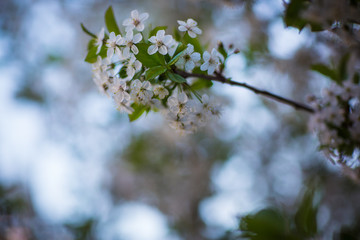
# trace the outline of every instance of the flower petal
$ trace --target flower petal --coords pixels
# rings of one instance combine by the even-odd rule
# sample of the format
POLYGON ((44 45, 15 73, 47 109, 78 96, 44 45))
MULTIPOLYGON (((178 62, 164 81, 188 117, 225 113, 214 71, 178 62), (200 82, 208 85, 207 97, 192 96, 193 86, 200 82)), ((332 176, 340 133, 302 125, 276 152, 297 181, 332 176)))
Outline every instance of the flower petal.
POLYGON ((209 64, 210 63, 206 62, 200 66, 200 69, 203 71, 207 70, 209 68, 209 64))
POLYGON ((142 22, 146 20, 147 18, 148 20, 149 14, 145 12, 146 13, 141 13, 139 16, 139 20, 142 22))
POLYGON ((203 58, 205 62, 208 62, 210 58, 210 55, 206 50, 203 54, 203 58))
POLYGON ((193 61, 196 62, 200 61, 201 57, 200 53, 196 52, 195 52, 190 55, 190 56, 193 61))
POLYGON ((149 46, 149 47, 147 51, 149 55, 153 55, 154 54, 158 51, 158 47, 156 45, 153 45, 149 46))
POLYGON ((124 25, 122 26, 127 26, 132 25, 132 19, 130 18, 128 18, 124 20, 122 24, 124 25))
POLYGON ((163 55, 166 55, 167 53, 167 47, 163 45, 159 48, 159 53, 163 55))
POLYGON ((193 61, 187 61, 185 65, 185 69, 186 71, 190 71, 194 69, 195 65, 193 61))
POLYGON ((139 14, 137 10, 133 10, 132 12, 131 10, 131 17, 134 19, 139 19, 139 14))
POLYGON ((136 27, 137 30, 141 32, 145 29, 145 28, 144 24, 140 22, 136 27))
POLYGON ((182 26, 185 26, 186 24, 186 22, 179 20, 177 20, 178 24, 182 26))
POLYGON ((187 28, 186 27, 181 25, 181 26, 178 27, 178 30, 181 31, 187 31, 187 28))
POLYGON ((197 35, 192 31, 188 31, 188 35, 192 38, 196 38, 197 35))
POLYGON ((138 47, 137 49, 136 45, 133 45, 132 44, 131 49, 134 54, 138 54, 139 52, 138 47))
POLYGON ((140 42, 142 39, 142 35, 140 33, 136 34, 133 38, 133 43, 135 43, 135 44, 140 42))
POLYGON ((183 104, 187 102, 188 100, 188 99, 187 95, 183 92, 178 95, 178 99, 179 103, 182 103, 183 104))

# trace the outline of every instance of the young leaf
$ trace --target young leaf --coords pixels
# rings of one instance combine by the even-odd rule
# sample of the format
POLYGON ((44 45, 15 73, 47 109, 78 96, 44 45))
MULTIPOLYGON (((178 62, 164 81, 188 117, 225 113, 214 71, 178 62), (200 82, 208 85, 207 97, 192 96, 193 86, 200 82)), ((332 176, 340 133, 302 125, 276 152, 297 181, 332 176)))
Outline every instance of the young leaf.
POLYGON ((127 77, 128 76, 126 71, 127 69, 127 67, 126 66, 122 66, 119 72, 120 78, 124 78, 123 79, 127 77))
POLYGON ((221 41, 220 44, 218 46, 218 52, 223 55, 224 59, 226 60, 228 56, 228 55, 224 47, 224 45, 221 41))
POLYGON ((116 19, 115 19, 112 7, 110 6, 107 10, 105 14, 105 23, 107 28, 110 33, 113 32, 117 35, 121 33, 116 22, 116 19))
POLYGON ((174 27, 174 39, 179 42, 181 41, 181 35, 177 27, 174 27))
POLYGON ((182 50, 175 55, 168 63, 168 66, 170 66, 176 63, 179 59, 182 54, 185 50, 184 48, 183 50, 182 50))
POLYGON ((149 39, 151 36, 157 35, 155 34, 160 30, 166 30, 167 28, 167 26, 160 26, 156 27, 150 31, 149 35, 149 39))
POLYGON ((342 58, 341 58, 338 69, 339 76, 339 80, 342 81, 346 80, 347 76, 347 64, 350 57, 350 53, 345 54, 342 58))
POLYGON ((97 36, 89 31, 83 24, 82 22, 81 25, 82 30, 90 36, 94 38, 97 38, 97 36))
POLYGON ((170 80, 177 83, 182 83, 186 82, 186 79, 181 76, 178 74, 168 71, 169 72, 166 72, 167 75, 170 80))
POLYGON ((328 77, 333 80, 336 81, 338 80, 338 76, 335 71, 331 69, 327 66, 323 64, 315 64, 311 66, 311 68, 312 70, 317 72, 323 75, 328 77))
POLYGON ((136 55, 135 55, 136 57, 144 66, 149 68, 161 65, 165 65, 165 61, 163 57, 158 53, 152 54, 154 55, 149 55, 147 52, 147 50, 150 45, 151 44, 142 43, 140 43, 136 45, 139 51, 140 52, 136 55))
POLYGON ((146 80, 150 80, 153 79, 161 74, 164 74, 162 73, 166 72, 167 68, 164 66, 157 66, 153 67, 149 69, 145 72, 145 76, 146 80))
POLYGON ((314 237, 317 232, 317 217, 318 205, 319 204, 314 201, 314 194, 315 194, 314 190, 307 190, 309 191, 305 192, 304 196, 298 210, 297 211, 295 217, 295 222, 297 229, 300 233, 308 238, 313 237, 314 237))
POLYGON ((102 57, 103 58, 105 58, 106 54, 106 50, 105 47, 102 47, 99 54, 96 54, 97 50, 97 46, 93 46, 88 52, 87 57, 86 55, 85 61, 89 63, 95 63, 97 61, 97 57, 98 55, 102 57))
POLYGON ((130 122, 137 120, 149 107, 147 106, 142 105, 134 103, 130 106, 134 109, 134 112, 133 113, 128 115, 130 122))
POLYGON ((204 88, 210 88, 213 84, 213 82, 209 80, 205 79, 200 79, 196 80, 191 86, 191 89, 196 90, 194 91, 200 90, 204 88))
POLYGON ((187 46, 188 43, 192 44, 194 47, 194 51, 196 52, 203 53, 203 48, 198 38, 192 38, 186 33, 183 38, 184 43, 186 43, 185 45, 187 46))

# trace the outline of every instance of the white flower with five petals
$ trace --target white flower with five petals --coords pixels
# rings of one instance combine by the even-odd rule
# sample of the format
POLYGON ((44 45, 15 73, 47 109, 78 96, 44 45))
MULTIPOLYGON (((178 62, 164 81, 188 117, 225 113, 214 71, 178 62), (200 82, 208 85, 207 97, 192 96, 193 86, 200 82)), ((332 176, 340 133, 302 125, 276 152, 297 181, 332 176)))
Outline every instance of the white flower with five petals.
POLYGON ((180 26, 178 27, 179 31, 183 31, 188 33, 191 38, 195 38, 198 33, 199 36, 202 32, 202 30, 197 27, 197 22, 194 20, 190 18, 186 22, 179 20, 177 21, 180 26))
POLYGON ((213 48, 210 55, 206 50, 203 54, 204 63, 201 65, 200 69, 203 71, 207 71, 209 75, 213 74, 220 64, 220 63, 224 61, 224 57, 214 48, 213 48))
POLYGON ((201 57, 200 53, 194 52, 194 47, 192 44, 188 44, 187 47, 187 48, 183 53, 179 60, 176 62, 176 66, 183 69, 184 67, 186 71, 192 71, 194 68, 196 64, 196 63, 200 61, 201 57))
POLYGON ((188 115, 187 114, 191 112, 191 108, 188 103, 187 105, 188 99, 186 93, 182 92, 177 97, 177 98, 173 96, 169 97, 168 102, 168 106, 171 113, 177 114, 180 116, 188 115))
POLYGON ((125 38, 123 38, 123 43, 121 44, 125 45, 125 48, 123 50, 123 57, 125 58, 129 58, 131 54, 130 49, 134 55, 138 54, 139 51, 135 44, 139 43, 142 39, 142 35, 139 33, 133 35, 133 31, 131 30, 127 32, 125 38))
POLYGON ((115 50, 116 55, 118 55, 120 59, 122 56, 121 50, 119 49, 119 45, 123 44, 122 43, 122 39, 121 35, 115 35, 115 33, 113 32, 111 32, 107 41, 106 45, 108 48, 107 52, 107 56, 110 60, 111 59, 115 50))
POLYGON ((159 99, 163 99, 167 96, 169 95, 169 91, 163 86, 162 85, 158 85, 154 87, 154 91, 153 89, 155 95, 159 97, 159 99))
POLYGON ((165 31, 163 30, 159 30, 156 34, 156 36, 153 36, 149 38, 149 41, 154 44, 150 46, 149 47, 147 51, 149 55, 155 54, 158 50, 160 54, 165 55, 167 54, 169 49, 173 44, 174 41, 171 35, 165 35, 165 31))
POLYGON ((130 79, 131 80, 134 76, 136 72, 140 70, 142 66, 141 62, 136 59, 134 55, 131 55, 130 59, 127 65, 126 71, 128 79, 130 79))
POLYGON ((145 27, 144 24, 144 22, 147 18, 148 20, 149 15, 148 13, 144 13, 138 14, 140 13, 136 10, 133 10, 131 13, 131 18, 125 19, 123 22, 123 26, 127 27, 126 28, 126 31, 133 30, 134 28, 139 31, 143 31, 145 27))
POLYGON ((151 83, 148 81, 141 82, 140 80, 136 79, 131 84, 131 90, 130 94, 131 98, 132 99, 136 102, 139 102, 145 105, 149 103, 150 103, 151 99, 153 95, 153 92, 151 91, 152 87, 151 88, 151 83))

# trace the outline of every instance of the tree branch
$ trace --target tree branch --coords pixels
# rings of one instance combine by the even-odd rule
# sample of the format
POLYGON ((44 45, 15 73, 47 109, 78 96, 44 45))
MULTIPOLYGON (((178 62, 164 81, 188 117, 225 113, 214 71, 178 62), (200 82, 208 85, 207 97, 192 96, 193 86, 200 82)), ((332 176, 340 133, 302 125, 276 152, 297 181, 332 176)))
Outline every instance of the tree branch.
POLYGON ((221 74, 217 73, 214 74, 216 75, 209 75, 194 73, 189 73, 178 69, 174 69, 174 72, 180 75, 185 78, 190 77, 196 77, 213 81, 221 82, 222 83, 245 88, 257 94, 270 98, 274 100, 282 103, 291 106, 296 109, 305 111, 309 113, 313 113, 316 111, 315 110, 308 106, 304 104, 300 103, 294 101, 283 97, 264 90, 262 90, 247 84, 246 83, 236 82, 226 78, 221 74))

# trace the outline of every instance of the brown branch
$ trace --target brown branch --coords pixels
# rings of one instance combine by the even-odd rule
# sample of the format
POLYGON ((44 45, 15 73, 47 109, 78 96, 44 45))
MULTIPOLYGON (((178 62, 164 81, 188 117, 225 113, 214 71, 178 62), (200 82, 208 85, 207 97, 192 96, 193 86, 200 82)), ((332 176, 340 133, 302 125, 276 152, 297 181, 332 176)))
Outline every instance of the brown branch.
POLYGON ((275 94, 269 92, 264 90, 262 90, 247 84, 246 83, 236 82, 226 78, 221 74, 217 73, 214 74, 216 75, 209 75, 194 73, 190 73, 177 69, 173 69, 175 73, 176 73, 180 75, 185 78, 190 77, 196 77, 209 80, 211 81, 215 81, 230 85, 239 86, 247 89, 257 94, 270 98, 274 100, 288 105, 293 107, 298 110, 302 110, 307 112, 309 113, 313 113, 316 111, 315 110, 308 106, 304 104, 300 103, 294 101, 275 94))

